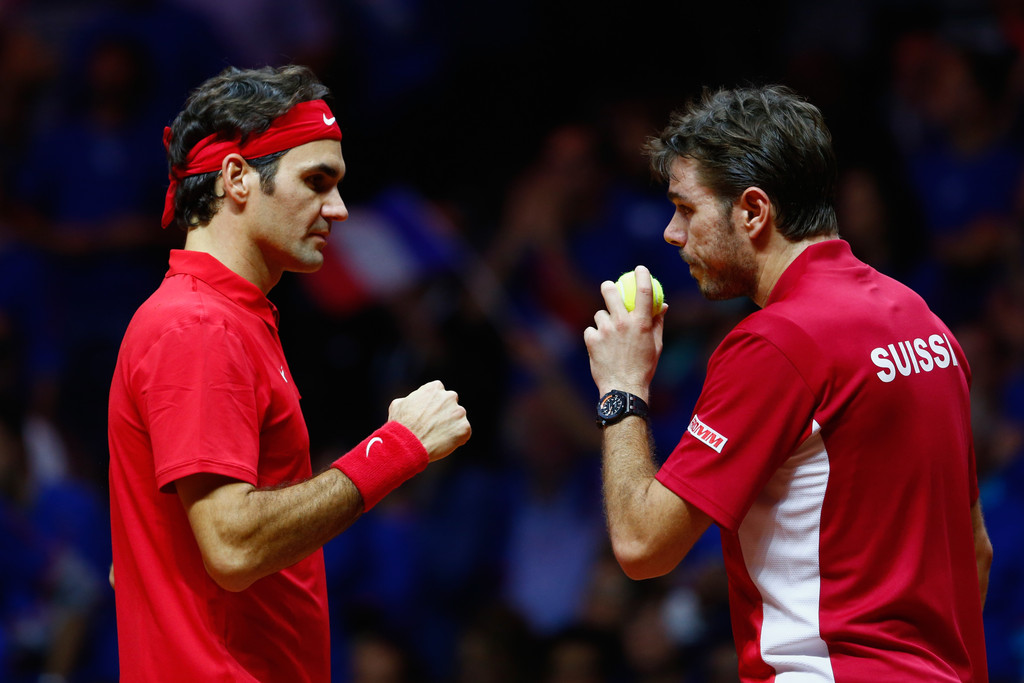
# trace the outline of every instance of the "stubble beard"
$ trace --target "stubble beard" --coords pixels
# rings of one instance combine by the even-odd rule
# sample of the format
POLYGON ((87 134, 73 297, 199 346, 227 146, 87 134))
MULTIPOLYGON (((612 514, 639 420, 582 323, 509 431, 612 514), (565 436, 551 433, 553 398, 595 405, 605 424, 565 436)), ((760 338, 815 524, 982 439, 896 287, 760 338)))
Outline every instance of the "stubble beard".
POLYGON ((754 280, 752 276, 752 264, 742 263, 744 264, 730 264, 713 272, 703 268, 704 277, 697 280, 701 294, 707 299, 713 301, 720 301, 747 296, 752 297, 754 289, 754 280))
POLYGON ((691 275, 695 278, 702 296, 711 301, 721 301, 746 296, 753 298, 756 287, 756 263, 752 253, 744 249, 740 238, 734 233, 727 219, 723 218, 716 229, 714 241, 706 251, 714 258, 715 266, 709 266, 707 261, 695 255, 687 255, 681 251, 681 256, 691 267, 691 275))

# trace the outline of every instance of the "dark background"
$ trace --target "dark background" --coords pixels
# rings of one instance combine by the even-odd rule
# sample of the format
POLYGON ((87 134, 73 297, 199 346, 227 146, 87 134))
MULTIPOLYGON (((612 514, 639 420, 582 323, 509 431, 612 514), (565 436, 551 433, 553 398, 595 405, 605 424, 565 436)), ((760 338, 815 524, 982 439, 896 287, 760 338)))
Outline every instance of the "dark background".
POLYGON ((0 538, 0 681, 117 681, 106 489, 106 396, 120 338, 135 308, 155 289, 182 234, 158 230, 167 173, 160 136, 192 88, 227 66, 308 63, 331 89, 349 172, 341 188, 352 218, 334 229, 328 268, 313 276, 287 276, 270 295, 281 311, 283 344, 302 394, 316 466, 325 466, 385 420, 389 401, 436 377, 458 392, 475 430, 468 446, 408 483, 325 549, 330 587, 335 680, 365 683, 420 681, 584 683, 730 681, 737 679, 717 533, 712 530, 677 570, 663 579, 631 583, 609 555, 600 500, 599 435, 591 420, 596 400, 581 335, 600 305, 599 283, 644 262, 662 280, 671 309, 652 400, 655 441, 663 458, 685 430, 710 350, 750 308, 749 302, 704 303, 661 231, 672 213, 662 187, 650 181, 640 147, 686 99, 709 87, 781 82, 794 88, 824 110, 842 166, 838 202, 841 232, 861 258, 916 288, 953 328, 971 361, 978 471, 995 557, 985 617, 992 681, 1024 681, 1024 548, 1017 527, 1024 504, 1024 286, 1021 264, 1024 2, 843 0, 763 2, 473 2, 469 0, 149 0, 94 2, 6 0, 0 8, 0 538))

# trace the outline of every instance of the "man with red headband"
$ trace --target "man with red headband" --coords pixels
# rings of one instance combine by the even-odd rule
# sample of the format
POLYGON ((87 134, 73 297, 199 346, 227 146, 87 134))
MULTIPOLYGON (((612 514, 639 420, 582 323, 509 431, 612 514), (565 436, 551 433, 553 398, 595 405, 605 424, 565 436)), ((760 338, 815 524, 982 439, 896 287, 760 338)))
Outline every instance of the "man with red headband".
POLYGON ((184 249, 171 251, 170 267, 160 288, 139 308, 124 337, 111 387, 109 413, 111 519, 121 677, 125 681, 328 681, 330 677, 328 615, 322 545, 350 525, 398 485, 466 442, 472 430, 456 395, 436 380, 391 403, 386 423, 320 475, 312 475, 307 428, 278 335, 277 311, 266 297, 285 271, 310 272, 322 266, 322 250, 334 224, 348 218, 338 188, 345 171, 336 119, 323 99, 328 90, 303 67, 243 71, 231 68, 197 88, 164 136, 171 171, 162 226, 178 225, 187 230, 184 249))

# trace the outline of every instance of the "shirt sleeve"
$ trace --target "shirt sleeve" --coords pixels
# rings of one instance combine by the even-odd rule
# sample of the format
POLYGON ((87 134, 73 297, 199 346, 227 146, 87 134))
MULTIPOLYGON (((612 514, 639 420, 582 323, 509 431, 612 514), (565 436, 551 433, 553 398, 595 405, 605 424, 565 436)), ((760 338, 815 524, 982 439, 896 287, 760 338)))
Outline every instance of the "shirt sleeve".
POLYGON ((151 441, 157 485, 162 490, 179 478, 196 473, 220 474, 253 484, 257 483, 260 419, 257 403, 257 375, 243 341, 221 322, 198 321, 166 331, 144 356, 132 381, 151 441))
POLYGON ((735 532, 754 501, 774 472, 811 433, 817 399, 792 361, 761 335, 733 330, 716 350, 709 363, 707 377, 690 422, 679 442, 657 474, 659 482, 710 516, 723 528, 735 532))

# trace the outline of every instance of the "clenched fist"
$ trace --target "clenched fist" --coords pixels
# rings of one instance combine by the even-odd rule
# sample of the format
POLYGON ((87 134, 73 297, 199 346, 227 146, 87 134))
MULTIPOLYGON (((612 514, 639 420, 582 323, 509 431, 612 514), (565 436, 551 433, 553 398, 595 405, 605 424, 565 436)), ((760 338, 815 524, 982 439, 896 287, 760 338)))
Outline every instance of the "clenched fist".
POLYGON ((454 391, 446 390, 442 382, 436 380, 427 383, 418 388, 405 397, 393 400, 389 408, 389 419, 399 422, 415 434, 427 450, 431 462, 444 458, 469 439, 472 431, 465 408, 458 403, 458 396, 454 391))

